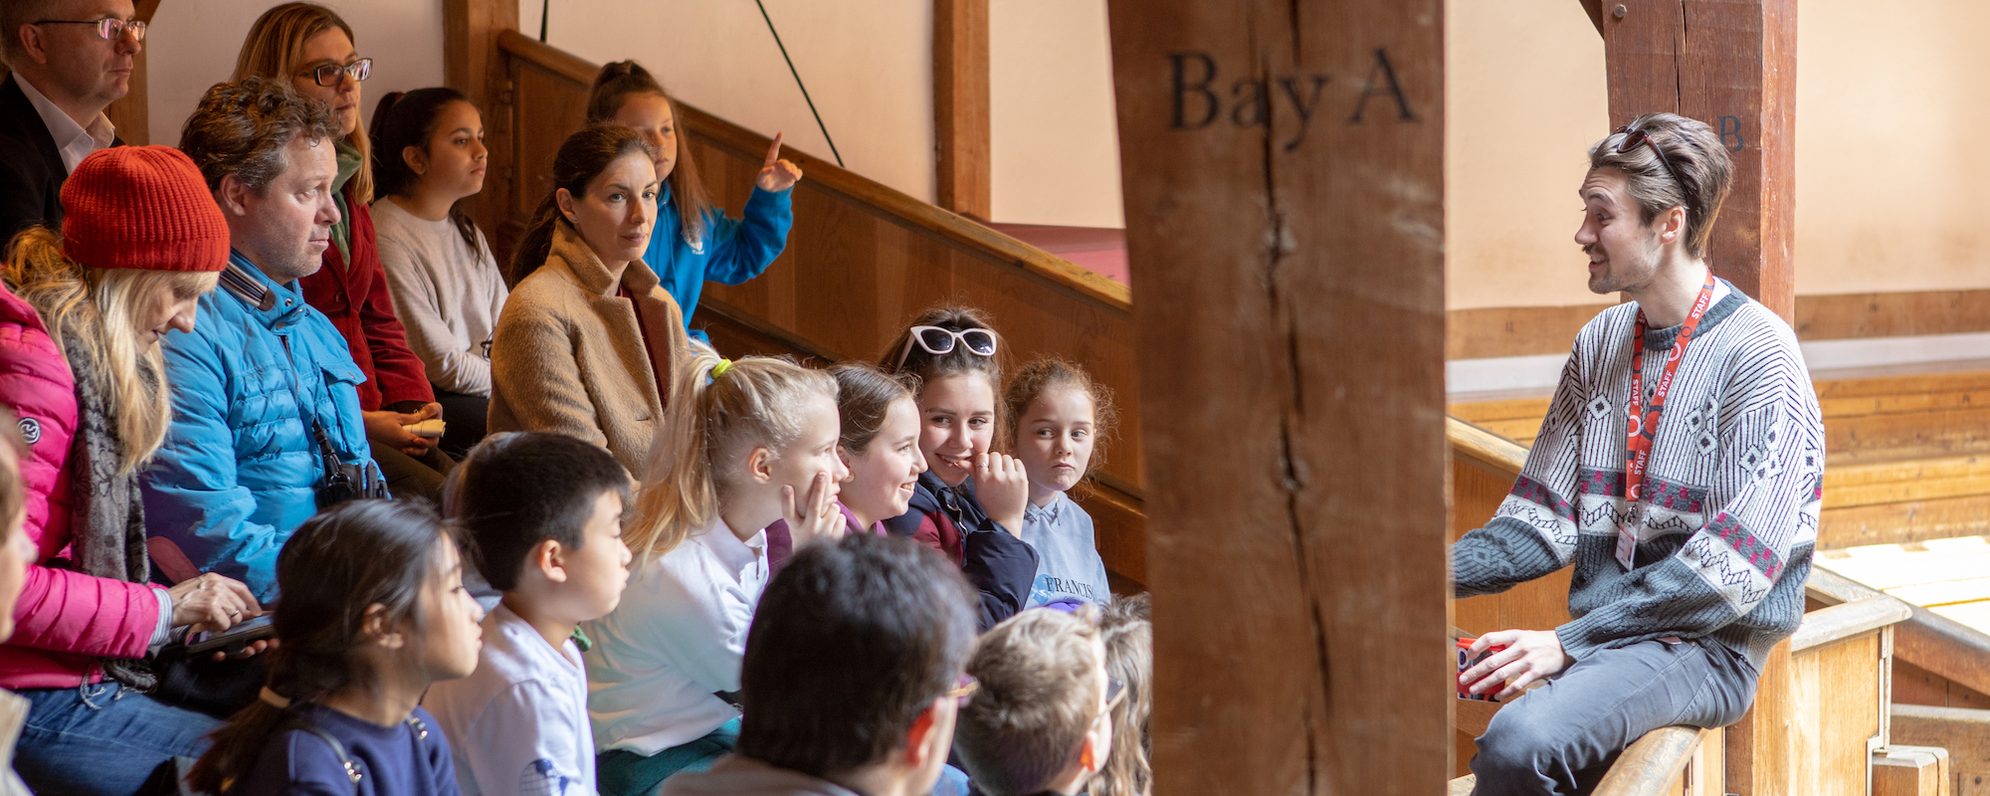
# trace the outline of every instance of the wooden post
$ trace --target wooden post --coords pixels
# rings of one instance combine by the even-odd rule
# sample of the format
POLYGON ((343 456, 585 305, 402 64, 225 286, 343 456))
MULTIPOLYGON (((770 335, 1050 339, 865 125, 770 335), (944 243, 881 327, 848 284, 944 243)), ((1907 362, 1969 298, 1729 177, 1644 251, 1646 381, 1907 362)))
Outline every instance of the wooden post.
POLYGON ((1109 0, 1109 10, 1139 362, 1148 493, 1149 582, 1156 620, 1154 755, 1157 794, 1431 794, 1441 792, 1451 768, 1446 446, 1443 396, 1443 5, 1441 0, 1109 0))
POLYGON ((1612 128, 1646 112, 1671 111, 1712 124, 1730 150, 1736 166, 1734 186, 1718 218, 1707 253, 1714 271, 1794 324, 1794 126, 1796 90, 1796 0, 1619 0, 1612 2, 1581 1, 1599 23, 1606 46, 1609 109, 1612 128))
POLYGON ((945 209, 986 222, 992 215, 990 84, 989 0, 935 0, 935 22, 933 43, 937 187, 937 204, 945 209))
MULTIPOLYGON (((123 142, 132 145, 150 144, 148 69, 146 52, 142 47, 136 56, 127 94, 110 105, 105 112, 123 142)), ((151 23, 162 0, 140 0, 134 6, 136 19, 151 23)))
POLYGON ((508 160, 502 159, 496 149, 503 137, 500 126, 509 124, 511 100, 497 45, 498 34, 519 27, 518 0, 444 0, 445 84, 464 93, 480 110, 492 148, 484 191, 465 202, 466 212, 478 222, 495 247, 509 191, 505 187, 514 176, 508 160))
MULTIPOLYGON (((1579 0, 1599 28, 1605 41, 1610 121, 1612 128, 1646 112, 1671 111, 1709 123, 1728 146, 1736 167, 1733 187, 1718 217, 1707 255, 1713 270, 1794 325, 1795 303, 1793 271, 1796 0, 1579 0)), ((1787 642, 1770 654, 1751 713, 1727 734, 1727 789, 1742 796, 1755 796, 1791 792, 1796 760, 1792 675, 1787 642)))

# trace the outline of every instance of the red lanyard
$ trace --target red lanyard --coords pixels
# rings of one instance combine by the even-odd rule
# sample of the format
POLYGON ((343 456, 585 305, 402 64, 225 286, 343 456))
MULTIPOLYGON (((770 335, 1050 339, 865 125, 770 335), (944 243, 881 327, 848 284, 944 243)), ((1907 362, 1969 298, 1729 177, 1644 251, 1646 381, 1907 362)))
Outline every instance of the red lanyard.
MULTIPOLYGON (((1648 322, 1642 308, 1637 313, 1633 341, 1629 396, 1627 408, 1627 441, 1625 487, 1627 517, 1635 516, 1632 510, 1640 500, 1651 450, 1663 408, 1688 344, 1712 302, 1716 280, 1709 274, 1696 300, 1679 330, 1648 407, 1643 407, 1644 383, 1642 371, 1648 322)), ((1628 518, 1620 530, 1616 556, 1626 569, 1630 568, 1636 537, 1630 526, 1634 522, 1628 518)))

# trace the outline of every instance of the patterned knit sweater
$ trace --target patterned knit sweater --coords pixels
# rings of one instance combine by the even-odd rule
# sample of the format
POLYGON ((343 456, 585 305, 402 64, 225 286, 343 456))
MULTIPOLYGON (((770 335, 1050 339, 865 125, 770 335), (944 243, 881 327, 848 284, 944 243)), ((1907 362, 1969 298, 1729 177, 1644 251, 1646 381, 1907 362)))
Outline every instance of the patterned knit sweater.
MULTIPOLYGON (((1616 530, 1625 512, 1626 411, 1636 304, 1608 308, 1581 330, 1521 476, 1488 524, 1463 536, 1452 548, 1453 587, 1458 597, 1494 593, 1574 564, 1568 608, 1573 619, 1555 630, 1567 654, 1579 661, 1591 652, 1658 638, 1709 639, 1745 656, 1759 670, 1771 646, 1794 631, 1801 619, 1821 500, 1825 442, 1819 408, 1792 329, 1772 312, 1722 281, 1678 368, 1652 448, 1638 521, 1633 570, 1625 571, 1615 557, 1616 530)), ((1647 391, 1657 384, 1679 327, 1648 331, 1643 374, 1647 391)))

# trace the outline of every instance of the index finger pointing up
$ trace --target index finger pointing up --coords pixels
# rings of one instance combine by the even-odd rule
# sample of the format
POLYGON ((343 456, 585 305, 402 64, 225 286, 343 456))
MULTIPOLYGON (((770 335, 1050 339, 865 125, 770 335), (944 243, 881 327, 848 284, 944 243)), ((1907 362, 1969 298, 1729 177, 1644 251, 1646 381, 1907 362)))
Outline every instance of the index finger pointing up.
POLYGON ((768 151, 763 167, 770 167, 774 165, 778 162, 783 138, 782 132, 777 132, 768 151))

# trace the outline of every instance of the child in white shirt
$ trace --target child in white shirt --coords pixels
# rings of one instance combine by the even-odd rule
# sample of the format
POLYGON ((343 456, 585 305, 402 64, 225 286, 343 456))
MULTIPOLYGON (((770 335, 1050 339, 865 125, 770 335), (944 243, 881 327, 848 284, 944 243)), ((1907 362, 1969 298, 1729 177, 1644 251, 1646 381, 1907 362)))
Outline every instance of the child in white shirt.
POLYGON ((597 788, 594 743, 586 711, 587 681, 575 632, 579 623, 606 615, 620 602, 632 554, 621 539, 621 522, 630 487, 626 473, 607 450, 555 432, 522 432, 494 435, 475 447, 460 466, 448 495, 450 515, 469 530, 481 573, 503 596, 483 622, 484 644, 476 670, 468 678, 439 684, 430 691, 424 703, 452 741, 456 775, 462 794, 594 794, 597 788))
POLYGON ((785 519, 797 550, 817 539, 842 537, 846 525, 835 500, 848 471, 836 453, 840 430, 836 384, 828 375, 779 359, 753 357, 730 363, 702 349, 679 371, 627 537, 637 559, 624 602, 608 616, 586 626, 597 647, 588 656, 589 708, 600 752, 601 792, 610 796, 654 793, 663 780, 676 772, 702 770, 733 748, 738 740, 740 672, 747 631, 769 571, 764 528, 785 519))

